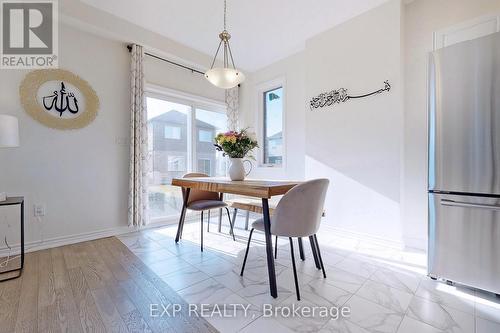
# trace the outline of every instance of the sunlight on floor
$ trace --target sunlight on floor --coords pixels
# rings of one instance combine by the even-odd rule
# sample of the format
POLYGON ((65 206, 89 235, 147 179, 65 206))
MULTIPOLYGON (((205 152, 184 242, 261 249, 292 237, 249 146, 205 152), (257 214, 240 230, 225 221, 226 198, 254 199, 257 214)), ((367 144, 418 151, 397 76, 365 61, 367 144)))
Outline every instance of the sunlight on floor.
POLYGON ((124 243, 187 302, 216 304, 241 303, 252 305, 252 318, 243 317, 224 320, 209 318, 210 322, 221 332, 261 332, 266 329, 281 332, 295 332, 307 327, 307 331, 338 332, 365 332, 380 331, 396 333, 454 331, 484 333, 493 328, 500 333, 500 299, 491 294, 432 280, 426 276, 426 254, 420 251, 392 248, 377 242, 371 242, 340 234, 333 228, 323 225, 317 234, 327 275, 326 280, 314 265, 308 239, 304 239, 305 261, 300 260, 296 252, 298 277, 302 298, 300 304, 347 306, 352 310, 352 316, 341 320, 319 320, 315 318, 263 318, 261 307, 265 304, 283 305, 297 303, 296 298, 288 238, 278 238, 278 257, 275 261, 275 265, 278 288, 278 299, 273 299, 269 294, 264 234, 256 231, 252 240, 245 274, 240 276, 241 266, 247 243, 249 231, 242 229, 240 223, 245 219, 240 216, 237 220, 235 231, 236 242, 229 234, 229 229, 224 223, 219 234, 216 218, 212 218, 209 233, 204 223, 204 252, 200 252, 200 225, 198 219, 186 221, 182 240, 178 243, 174 242, 177 230, 177 225, 148 229, 121 236, 120 240, 124 243))

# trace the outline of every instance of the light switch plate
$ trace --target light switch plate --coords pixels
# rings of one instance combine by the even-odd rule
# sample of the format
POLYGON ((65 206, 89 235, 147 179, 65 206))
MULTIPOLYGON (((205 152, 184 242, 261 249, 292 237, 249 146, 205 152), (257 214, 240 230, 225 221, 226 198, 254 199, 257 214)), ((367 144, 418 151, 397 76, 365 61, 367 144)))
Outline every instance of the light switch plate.
POLYGON ((35 204, 34 207, 34 215, 35 217, 40 216, 45 216, 46 211, 45 206, 46 205, 40 204, 35 204))

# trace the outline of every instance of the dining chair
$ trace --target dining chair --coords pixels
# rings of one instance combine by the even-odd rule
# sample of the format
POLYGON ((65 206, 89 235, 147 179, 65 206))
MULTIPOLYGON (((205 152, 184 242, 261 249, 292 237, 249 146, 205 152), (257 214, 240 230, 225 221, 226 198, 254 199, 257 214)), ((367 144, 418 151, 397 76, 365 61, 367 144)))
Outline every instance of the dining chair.
MULTIPOLYGON (((300 294, 294 252, 293 242, 292 238, 309 237, 311 242, 313 255, 318 262, 325 279, 326 275, 316 234, 320 225, 326 194, 329 184, 329 179, 315 179, 298 185, 287 192, 279 202, 271 218, 271 234, 274 235, 289 238, 290 248, 297 298, 300 302, 300 294)), ((258 230, 264 232, 264 220, 261 218, 252 223, 244 259, 240 275, 243 276, 245 266, 248 255, 250 244, 254 230, 258 230)))
MULTIPOLYGON (((190 210, 197 211, 201 211, 201 250, 203 253, 203 227, 204 211, 209 211, 212 209, 221 209, 225 208, 226 210, 230 226, 230 233, 235 241, 235 237, 233 229, 233 224, 230 217, 230 214, 227 203, 225 203, 222 199, 221 193, 199 190, 191 189, 189 195, 187 202, 186 208, 190 210)), ((208 175, 203 173, 188 173, 183 176, 183 178, 208 177, 208 175)), ((182 189, 183 203, 185 200, 186 192, 184 188, 182 189)))

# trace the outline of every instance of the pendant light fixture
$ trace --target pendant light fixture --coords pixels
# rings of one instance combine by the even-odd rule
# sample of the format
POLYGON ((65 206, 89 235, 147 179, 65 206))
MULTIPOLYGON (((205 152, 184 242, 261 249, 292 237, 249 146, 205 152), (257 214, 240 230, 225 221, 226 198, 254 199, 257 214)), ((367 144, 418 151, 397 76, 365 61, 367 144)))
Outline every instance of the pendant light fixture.
POLYGON ((219 35, 220 41, 210 69, 204 74, 208 81, 219 88, 228 89, 232 88, 244 81, 245 77, 243 73, 236 69, 233 58, 229 42, 231 36, 226 29, 226 15, 227 9, 226 0, 224 0, 224 30, 219 35), (217 59, 217 56, 221 48, 223 45, 223 68, 214 68, 214 65, 217 59))

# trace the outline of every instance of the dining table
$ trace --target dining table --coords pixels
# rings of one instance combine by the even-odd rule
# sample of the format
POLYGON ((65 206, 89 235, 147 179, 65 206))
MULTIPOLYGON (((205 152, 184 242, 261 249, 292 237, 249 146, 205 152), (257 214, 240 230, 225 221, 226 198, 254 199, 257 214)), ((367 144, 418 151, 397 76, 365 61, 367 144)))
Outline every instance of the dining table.
POLYGON ((227 178, 217 177, 194 177, 192 178, 176 178, 172 179, 172 185, 180 187, 184 189, 184 198, 178 225, 175 241, 177 244, 182 237, 182 235, 190 190, 201 190, 219 193, 222 201, 224 194, 233 194, 257 198, 262 200, 262 206, 265 234, 265 240, 267 264, 269 279, 270 293, 273 298, 277 298, 277 289, 273 250, 271 232, 271 221, 269 209, 269 200, 274 196, 278 196, 286 194, 292 188, 301 183, 300 181, 268 180, 247 179, 240 181, 233 181, 227 178))

